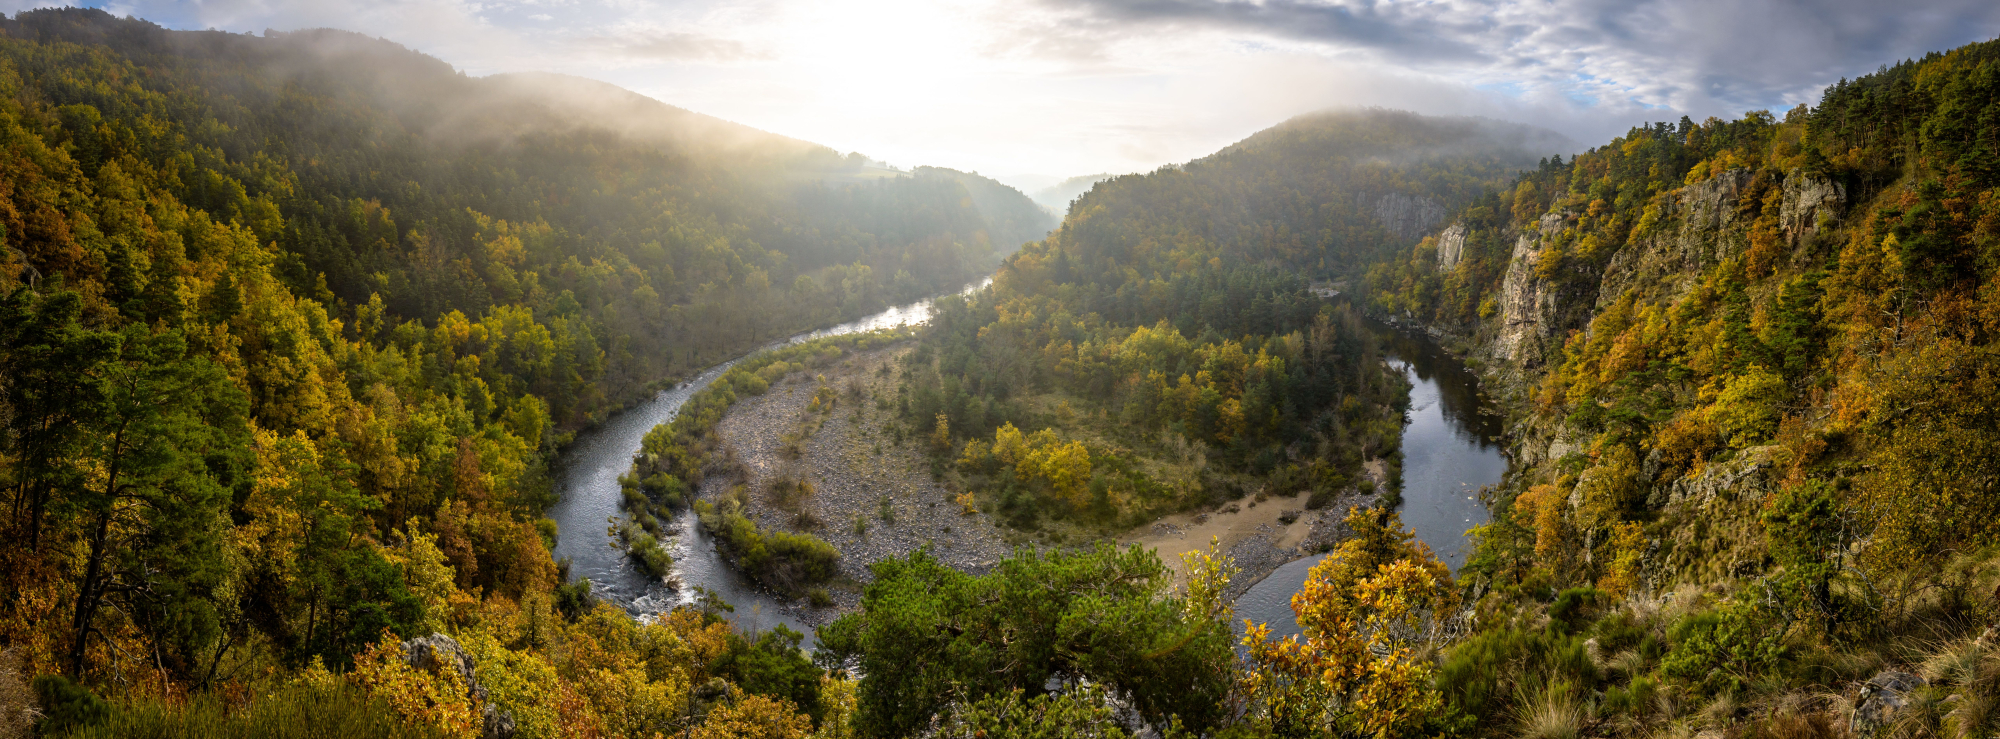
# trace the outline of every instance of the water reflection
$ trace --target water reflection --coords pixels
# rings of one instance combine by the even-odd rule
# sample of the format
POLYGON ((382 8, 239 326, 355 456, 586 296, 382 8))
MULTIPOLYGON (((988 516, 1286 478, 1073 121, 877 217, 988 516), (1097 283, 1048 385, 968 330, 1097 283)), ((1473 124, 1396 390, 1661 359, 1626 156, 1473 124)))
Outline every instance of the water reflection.
MULTIPOLYGON (((1383 337, 1390 359, 1412 382, 1411 404, 1403 439, 1403 521, 1454 570, 1462 566, 1472 546, 1464 531, 1488 521, 1488 511, 1478 496, 1479 488, 1500 482, 1507 468, 1502 449, 1503 419, 1483 405, 1476 376, 1428 337, 1369 320, 1370 327, 1383 337)), ((1237 618, 1270 624, 1274 638, 1299 634, 1289 600, 1305 582, 1309 569, 1325 555, 1317 555, 1284 564, 1236 601, 1237 618)))

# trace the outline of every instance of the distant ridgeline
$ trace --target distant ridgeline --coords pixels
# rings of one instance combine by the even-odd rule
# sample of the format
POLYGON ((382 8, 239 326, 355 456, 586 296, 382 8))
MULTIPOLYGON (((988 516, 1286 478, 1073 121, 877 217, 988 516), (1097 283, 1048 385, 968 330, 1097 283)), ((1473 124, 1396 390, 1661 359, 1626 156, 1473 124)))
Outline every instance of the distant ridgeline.
POLYGON ((988 499, 984 507, 1027 529, 1044 516, 1119 529, 1198 503, 1234 498, 1253 488, 1286 495, 1313 489, 1318 504, 1355 481, 1363 458, 1395 455, 1400 429, 1402 382, 1384 371, 1369 337, 1342 308, 1324 308, 1308 287, 1313 279, 1359 282, 1367 264, 1402 254, 1443 219, 1564 146, 1560 136, 1538 129, 1477 119, 1439 119, 1387 110, 1301 116, 1185 166, 1105 179, 1076 201, 1059 231, 1005 260, 990 293, 968 301, 942 300, 923 346, 913 355, 899 407, 913 431, 934 438, 934 452, 988 499))
POLYGON ((41 10, 0 21, 0 425, 0 485, 9 501, 0 566, 0 640, 30 675, 60 671, 97 686, 148 686, 178 695, 316 661, 338 669, 387 631, 410 637, 492 615, 492 637, 519 647, 519 628, 545 629, 557 573, 547 551, 548 458, 569 433, 661 382, 784 334, 965 284, 1055 224, 1023 195, 974 175, 936 169, 903 175, 827 149, 703 116, 585 80, 528 74, 474 79, 398 45, 333 30, 256 36, 174 31, 92 10, 41 10))

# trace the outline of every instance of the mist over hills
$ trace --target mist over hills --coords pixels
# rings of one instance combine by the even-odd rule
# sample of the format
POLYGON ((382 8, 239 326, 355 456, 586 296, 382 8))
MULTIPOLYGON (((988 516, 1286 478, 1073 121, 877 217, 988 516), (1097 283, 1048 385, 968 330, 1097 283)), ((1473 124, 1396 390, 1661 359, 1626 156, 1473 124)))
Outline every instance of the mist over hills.
POLYGON ((1036 190, 1031 195, 1035 202, 1054 213, 1061 215, 1067 213, 1070 203, 1096 183, 1114 176, 1107 173, 1074 176, 1036 190))

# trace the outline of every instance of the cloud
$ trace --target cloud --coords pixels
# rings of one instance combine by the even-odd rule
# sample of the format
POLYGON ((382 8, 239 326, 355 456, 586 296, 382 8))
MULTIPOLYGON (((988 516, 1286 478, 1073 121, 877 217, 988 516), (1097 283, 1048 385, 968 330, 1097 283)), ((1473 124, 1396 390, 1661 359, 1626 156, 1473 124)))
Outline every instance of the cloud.
POLYGON ((1306 43, 1387 65, 1446 74, 1469 82, 1551 90, 1576 99, 1727 115, 1758 107, 1779 107, 1805 101, 1833 78, 1872 71, 1877 64, 1926 51, 1946 49, 2000 34, 2000 4, 1987 0, 1916 0, 1890 3, 1873 0, 1553 0, 1542 1, 1450 0, 1420 3, 1282 0, 1085 0, 1081 3, 1044 1, 1076 12, 1105 33, 1134 36, 1163 31, 1206 30, 1306 43))
POLYGON ((758 50, 741 41, 695 33, 663 31, 643 31, 619 35, 590 37, 578 41, 581 45, 614 55, 636 60, 676 62, 732 62, 773 59, 772 52, 758 50))
MULTIPOLYGON (((549 70, 604 80, 682 107, 905 165, 933 164, 967 170, 1064 174, 1143 170, 1204 155, 1292 116, 1329 107, 1380 106, 1441 115, 1477 115, 1547 126, 1589 146, 1647 121, 1733 116, 1816 101, 1824 85, 1908 57, 1993 37, 2000 29, 2000 4, 1987 0, 1283 0, 80 0, 176 28, 250 32, 331 26, 385 38, 443 59, 471 74, 549 70)), ((0 9, 17 10, 51 0, 0 0, 0 9)))
POLYGON ((1287 0, 1248 2, 1237 0, 1087 0, 1080 6, 1089 9, 1093 18, 1109 25, 1142 24, 1258 32, 1278 37, 1368 48, 1398 59, 1420 58, 1457 63, 1486 61, 1486 50, 1465 40, 1483 29, 1477 24, 1467 24, 1449 3, 1339 2, 1322 3, 1287 0))

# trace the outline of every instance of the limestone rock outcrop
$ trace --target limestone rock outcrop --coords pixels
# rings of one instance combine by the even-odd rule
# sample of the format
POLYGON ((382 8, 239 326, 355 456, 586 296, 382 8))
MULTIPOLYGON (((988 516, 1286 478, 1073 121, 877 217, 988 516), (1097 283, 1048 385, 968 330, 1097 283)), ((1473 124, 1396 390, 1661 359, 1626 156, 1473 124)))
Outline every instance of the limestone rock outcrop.
POLYGON ((1499 298, 1502 324, 1495 342, 1495 356, 1527 366, 1537 364, 1543 347, 1542 343, 1555 327, 1552 319, 1560 307, 1558 291, 1549 288, 1537 273, 1537 266, 1545 248, 1545 243, 1563 228, 1564 215, 1551 213, 1541 217, 1536 231, 1519 234, 1517 238, 1499 298))
POLYGON ((1396 193, 1392 193, 1378 198, 1374 205, 1374 213, 1384 229, 1402 239, 1413 242, 1428 234, 1442 222, 1446 214, 1444 204, 1427 197, 1415 197, 1396 193))
POLYGON ((1790 245, 1796 248, 1805 239, 1818 232, 1823 223, 1829 224, 1840 218, 1846 204, 1846 189, 1844 184, 1822 176, 1811 175, 1799 169, 1793 169, 1787 175, 1784 181, 1780 215, 1780 225, 1790 245))
POLYGON ((1437 235, 1436 246, 1437 266, 1438 272, 1451 272, 1462 259, 1466 241, 1469 231, 1465 224, 1454 224, 1437 235))

